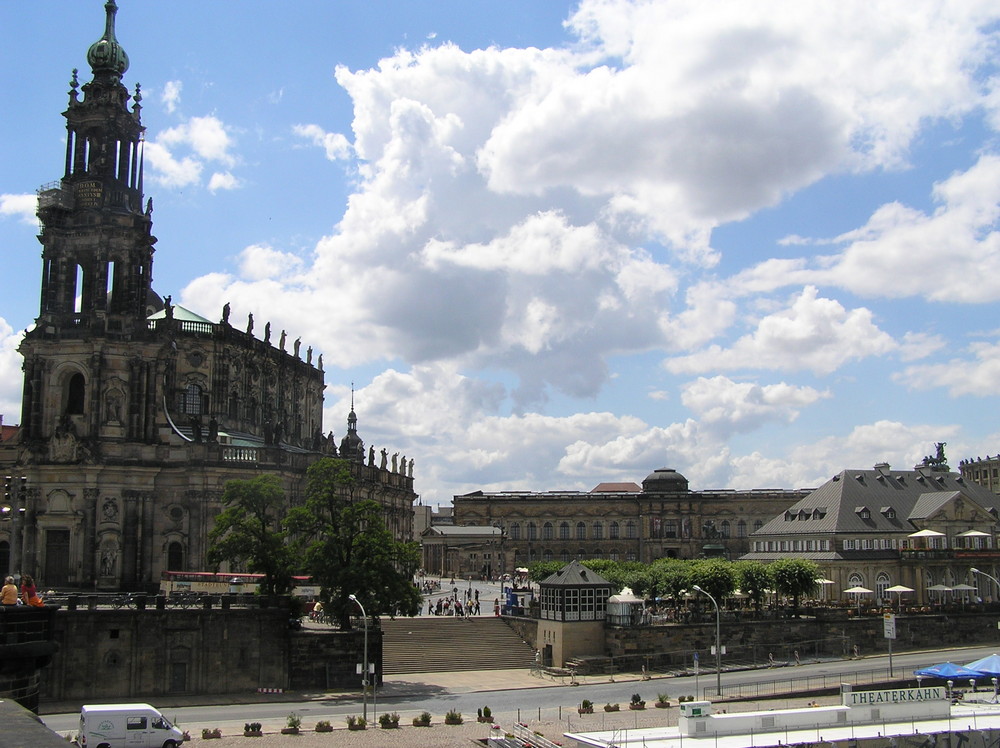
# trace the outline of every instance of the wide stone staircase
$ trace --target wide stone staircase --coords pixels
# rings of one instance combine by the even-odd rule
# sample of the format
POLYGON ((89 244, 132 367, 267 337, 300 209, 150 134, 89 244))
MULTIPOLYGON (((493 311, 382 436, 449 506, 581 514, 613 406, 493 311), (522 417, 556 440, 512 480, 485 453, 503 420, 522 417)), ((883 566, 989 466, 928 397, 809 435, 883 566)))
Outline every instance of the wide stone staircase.
POLYGON ((383 674, 388 675, 434 672, 528 668, 534 663, 534 650, 499 617, 475 617, 467 619, 429 616, 411 618, 381 619, 383 638, 383 674))

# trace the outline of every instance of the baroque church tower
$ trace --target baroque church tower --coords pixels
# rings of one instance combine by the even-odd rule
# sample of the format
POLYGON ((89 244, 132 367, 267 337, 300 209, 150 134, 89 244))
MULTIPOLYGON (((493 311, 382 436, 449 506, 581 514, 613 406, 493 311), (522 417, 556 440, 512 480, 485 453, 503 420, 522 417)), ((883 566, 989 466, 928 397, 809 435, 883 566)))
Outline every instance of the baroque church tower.
MULTIPOLYGON (((220 509, 225 482, 270 473, 279 477, 291 502, 303 491, 306 468, 322 455, 337 455, 333 434, 323 435, 322 413, 324 382, 322 355, 314 364, 311 346, 301 356, 299 339, 286 351, 284 330, 277 345, 271 343, 270 322, 263 326, 263 340, 255 336, 252 313, 243 330, 231 325, 229 303, 216 323, 155 294, 152 287, 153 251, 152 202, 143 196, 143 128, 139 85, 131 94, 122 81, 130 62, 115 32, 117 4, 107 0, 104 34, 86 52, 93 79, 80 86, 76 69, 70 84, 63 177, 38 191, 42 271, 39 315, 20 345, 24 374, 21 421, 17 437, 0 443, 0 470, 15 478, 11 522, 0 523, 0 573, 32 573, 44 587, 155 590, 163 571, 207 571, 208 534, 220 509)), ((375 466, 371 452, 367 463, 351 407, 349 460, 362 494, 383 504, 387 524, 400 540, 412 533, 413 476, 375 466)))
POLYGON ((95 437, 101 434, 101 406, 110 429, 105 435, 147 440, 155 435, 150 402, 157 385, 148 367, 135 360, 128 393, 123 380, 107 382, 112 388, 104 393, 95 385, 100 379, 105 357, 125 354, 121 344, 145 333, 150 306, 163 307, 150 289, 155 238, 152 234, 151 201, 143 208, 142 124, 139 85, 131 97, 121 80, 129 65, 128 57, 115 35, 116 4, 108 1, 104 34, 86 53, 94 79, 80 87, 75 69, 69 93, 65 163, 62 179, 39 190, 38 208, 43 263, 39 317, 23 343, 25 377, 22 414, 22 440, 62 439, 52 450, 73 450, 76 436, 95 437), (48 418, 52 399, 58 395, 59 419, 48 418), (53 367, 61 372, 52 380, 53 367))

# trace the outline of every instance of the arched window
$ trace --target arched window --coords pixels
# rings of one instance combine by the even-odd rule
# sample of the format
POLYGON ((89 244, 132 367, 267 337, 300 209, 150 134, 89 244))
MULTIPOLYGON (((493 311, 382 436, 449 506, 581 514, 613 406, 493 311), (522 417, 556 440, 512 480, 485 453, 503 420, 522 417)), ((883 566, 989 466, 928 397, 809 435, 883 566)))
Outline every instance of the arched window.
POLYGON ((528 522, 527 527, 528 540, 531 541, 537 540, 537 525, 533 522, 528 522))
POLYGON ((619 551, 616 549, 611 549, 608 554, 608 558, 613 561, 619 561, 619 551))
POLYGON ((519 566, 521 559, 522 555, 520 550, 515 550, 513 556, 513 562, 515 567, 519 566))
POLYGON ((564 563, 568 563, 570 559, 569 560, 569 555, 568 551, 564 550, 560 552, 560 561, 564 563))
POLYGON ((877 599, 882 600, 889 597, 888 593, 886 592, 887 588, 891 586, 890 582, 891 582, 889 575, 884 572, 879 572, 875 581, 877 599))
POLYGON ((626 523, 626 539, 634 539, 636 536, 636 525, 634 521, 628 520, 626 523))
POLYGON ((200 415, 203 411, 202 388, 196 384, 190 383, 181 395, 181 400, 179 409, 182 413, 190 415, 200 415))
POLYGON ((180 571, 184 570, 184 564, 183 559, 184 555, 182 543, 176 541, 169 543, 167 550, 167 569, 171 571, 180 571))
POLYGON ((584 522, 578 522, 576 525, 576 540, 586 540, 586 526, 584 522))
POLYGON ((545 522, 542 529, 543 540, 552 540, 554 536, 554 530, 552 522, 545 522))
POLYGON ((510 538, 513 540, 521 540, 521 527, 519 523, 515 522, 510 525, 509 532, 510 538))
POLYGON ((721 536, 724 538, 731 538, 731 528, 729 520, 723 520, 721 524, 721 536))
POLYGON ((83 374, 77 372, 72 375, 69 380, 67 386, 66 413, 72 415, 82 415, 84 412, 86 388, 86 383, 83 374))
POLYGON ((570 540, 570 526, 568 522, 564 521, 560 523, 559 532, 559 536, 560 540, 570 540))
POLYGON ((668 519, 663 522, 663 538, 677 538, 677 529, 676 520, 668 519))
POLYGON ((744 519, 740 519, 737 524, 737 538, 743 538, 747 537, 747 525, 744 519))
POLYGON ((864 586, 864 577, 860 573, 856 572, 852 572, 848 577, 848 587, 864 586))
POLYGON ((593 524, 593 539, 598 540, 603 539, 604 533, 604 529, 602 521, 595 521, 593 524))
POLYGON ((588 556, 586 550, 582 548, 580 548, 577 553, 577 558, 581 560, 581 561, 587 558, 588 558, 588 556))
POLYGON ((553 554, 550 549, 546 549, 543 554, 543 560, 550 563, 553 559, 553 554))
POLYGON ((609 538, 614 539, 618 539, 620 536, 620 527, 618 521, 612 521, 610 524, 609 538))
POLYGON ((759 519, 754 522, 754 532, 756 532, 762 528, 763 524, 762 520, 759 519))

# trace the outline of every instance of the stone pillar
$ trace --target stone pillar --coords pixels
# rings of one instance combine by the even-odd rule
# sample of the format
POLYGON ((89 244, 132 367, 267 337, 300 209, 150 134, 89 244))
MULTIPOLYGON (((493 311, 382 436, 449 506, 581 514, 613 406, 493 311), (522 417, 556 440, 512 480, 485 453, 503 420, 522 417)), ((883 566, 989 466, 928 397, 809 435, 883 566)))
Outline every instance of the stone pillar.
POLYGON ((101 489, 93 488, 85 488, 84 492, 83 523, 80 556, 82 560, 80 575, 80 581, 92 586, 96 580, 95 560, 98 552, 96 536, 97 503, 101 489))
POLYGON ((154 499, 152 494, 145 492, 140 497, 139 513, 141 520, 141 532, 139 540, 140 546, 139 568, 137 572, 140 583, 149 584, 153 582, 152 571, 154 552, 154 499))
POLYGON ((138 498, 135 492, 125 491, 122 496, 124 507, 122 526, 121 570, 119 580, 121 587, 133 587, 139 581, 137 577, 137 570, 139 559, 139 546, 138 542, 139 526, 137 511, 138 498))

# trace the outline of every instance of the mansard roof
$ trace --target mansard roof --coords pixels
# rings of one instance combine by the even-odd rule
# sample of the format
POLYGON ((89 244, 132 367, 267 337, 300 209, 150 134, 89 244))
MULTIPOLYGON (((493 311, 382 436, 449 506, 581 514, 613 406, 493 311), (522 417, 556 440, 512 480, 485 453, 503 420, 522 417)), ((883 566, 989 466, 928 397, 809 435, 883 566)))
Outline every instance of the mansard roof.
POLYGON ((763 526, 754 536, 848 533, 911 533, 920 528, 922 522, 950 502, 962 497, 995 517, 1000 509, 1000 497, 980 485, 965 481, 961 474, 923 469, 898 471, 886 469, 844 470, 763 526))
POLYGON ((539 583, 541 587, 613 587, 611 583, 598 573, 586 567, 577 560, 573 560, 556 572, 539 583))

